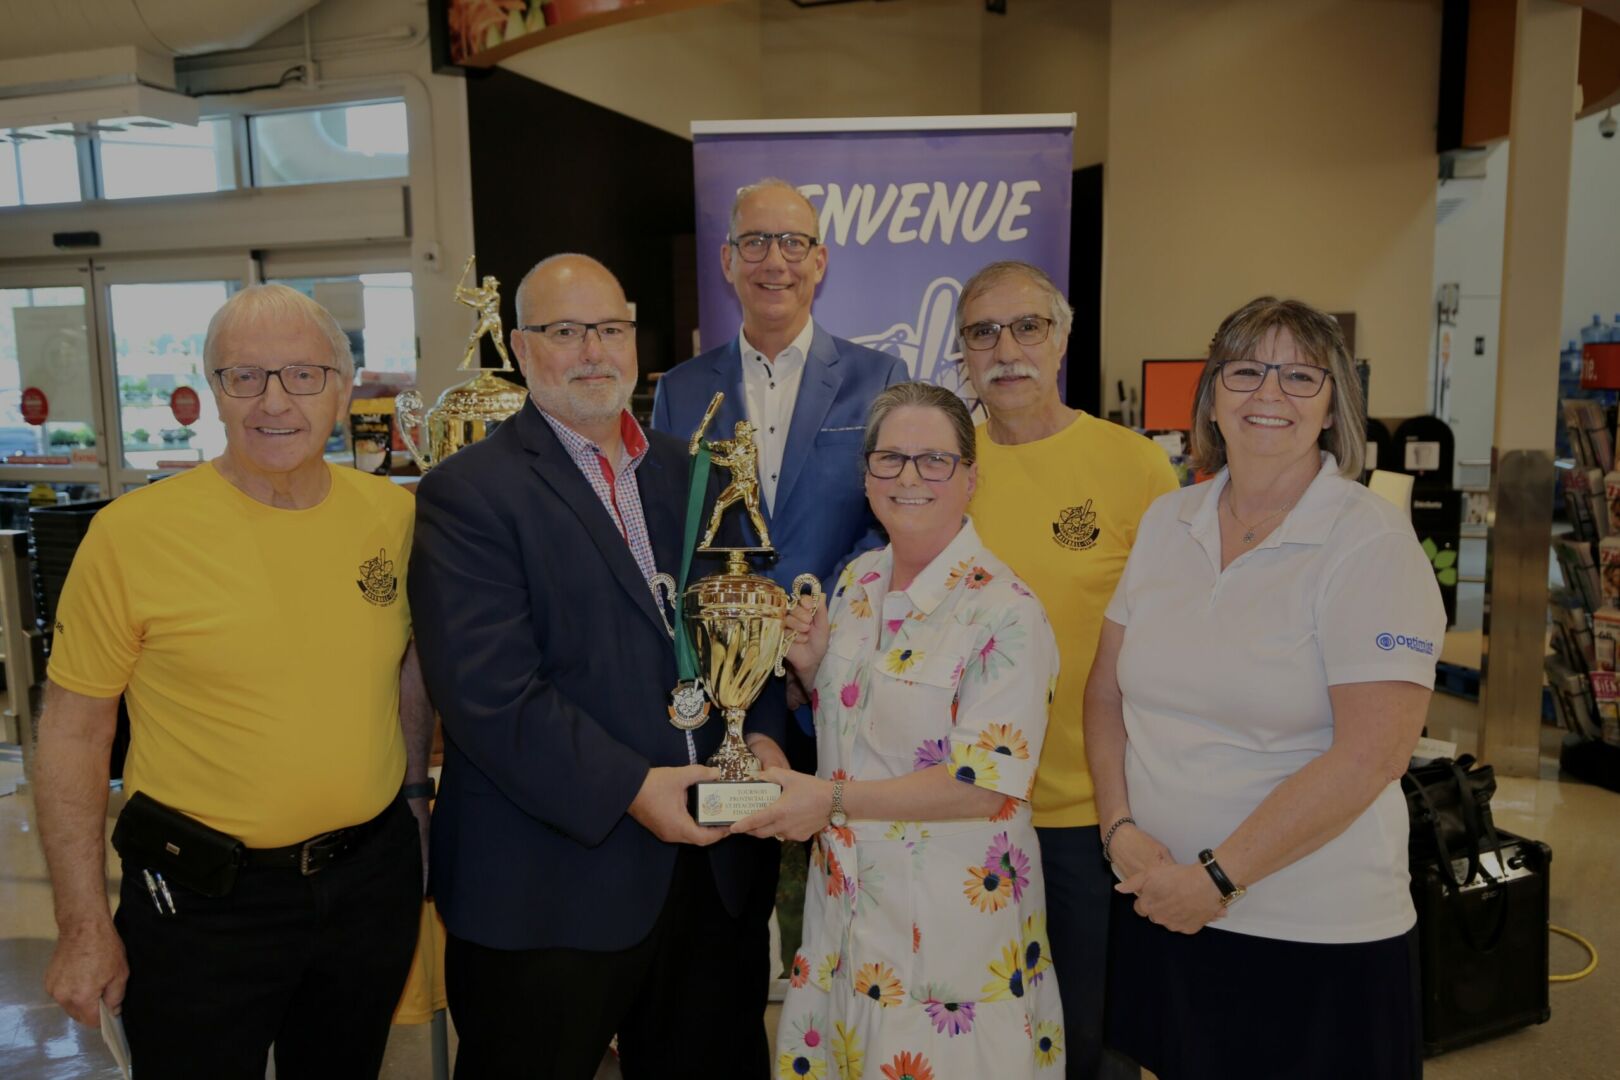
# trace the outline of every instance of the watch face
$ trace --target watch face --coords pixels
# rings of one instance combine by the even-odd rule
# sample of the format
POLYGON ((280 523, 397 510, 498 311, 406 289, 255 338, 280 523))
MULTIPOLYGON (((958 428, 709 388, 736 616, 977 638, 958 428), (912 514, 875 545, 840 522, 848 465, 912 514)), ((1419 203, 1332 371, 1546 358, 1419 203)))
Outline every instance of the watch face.
POLYGON ((830 816, 829 822, 832 826, 840 828, 844 827, 847 823, 847 815, 842 811, 835 811, 830 816))

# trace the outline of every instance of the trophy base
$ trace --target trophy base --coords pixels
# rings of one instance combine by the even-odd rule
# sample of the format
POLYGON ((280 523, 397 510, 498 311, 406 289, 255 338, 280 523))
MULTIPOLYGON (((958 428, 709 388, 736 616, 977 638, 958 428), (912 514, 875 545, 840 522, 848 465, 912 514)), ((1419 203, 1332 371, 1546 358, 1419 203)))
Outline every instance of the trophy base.
POLYGON ((773 804, 782 792, 781 785, 767 781, 706 781, 694 784, 689 790, 689 809, 696 823, 703 826, 728 826, 773 804))

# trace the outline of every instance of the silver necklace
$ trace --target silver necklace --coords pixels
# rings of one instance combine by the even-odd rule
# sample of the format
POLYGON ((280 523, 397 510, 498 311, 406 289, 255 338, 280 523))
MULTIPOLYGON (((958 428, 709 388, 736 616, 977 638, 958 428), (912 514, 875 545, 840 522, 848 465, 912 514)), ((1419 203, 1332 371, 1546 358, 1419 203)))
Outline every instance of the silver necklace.
POLYGON ((1244 544, 1251 545, 1255 542, 1255 529, 1290 510, 1297 501, 1297 497, 1279 509, 1274 511, 1253 523, 1246 522, 1236 514, 1234 499, 1230 482, 1225 492, 1227 497, 1226 502, 1226 508, 1228 512, 1238 524, 1242 525, 1246 530, 1241 539, 1244 544))

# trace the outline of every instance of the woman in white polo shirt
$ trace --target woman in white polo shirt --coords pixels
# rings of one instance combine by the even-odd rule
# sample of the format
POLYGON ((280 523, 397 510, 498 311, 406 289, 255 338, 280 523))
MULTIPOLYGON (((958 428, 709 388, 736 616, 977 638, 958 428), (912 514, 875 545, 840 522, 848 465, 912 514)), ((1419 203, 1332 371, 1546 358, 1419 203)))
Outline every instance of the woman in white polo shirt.
POLYGON ((1163 496, 1147 510, 1103 629, 1086 696, 1084 733, 1108 855, 1119 877, 1108 1000, 1110 1041, 1162 1077, 1402 1077, 1422 1075, 1407 862, 1408 815, 1397 783, 1424 723, 1445 616, 1432 570, 1404 515, 1358 483, 1364 455, 1364 405, 1352 363, 1335 320, 1301 303, 1264 297, 1231 314, 1217 331, 1196 400, 1193 451, 1213 480, 1163 496))

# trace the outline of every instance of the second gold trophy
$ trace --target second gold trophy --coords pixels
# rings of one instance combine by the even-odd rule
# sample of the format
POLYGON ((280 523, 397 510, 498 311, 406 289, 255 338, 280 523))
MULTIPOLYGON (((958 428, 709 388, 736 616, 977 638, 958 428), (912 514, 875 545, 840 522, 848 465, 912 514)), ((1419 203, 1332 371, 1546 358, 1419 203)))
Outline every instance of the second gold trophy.
POLYGON ((754 427, 746 419, 735 424, 732 438, 705 442, 704 437, 724 398, 717 392, 689 444, 694 464, 682 573, 683 580, 693 552, 726 554, 726 571, 697 579, 682 591, 667 573, 655 577, 655 589, 665 590, 678 618, 669 628, 675 640, 681 680, 673 692, 669 718, 676 727, 691 731, 706 722, 711 702, 721 710, 727 727, 721 745, 706 763, 720 771, 722 779, 693 785, 689 808, 699 825, 727 825, 770 805, 780 794, 780 785, 758 779, 762 764, 745 743, 742 730, 746 713, 772 675, 784 676, 783 662, 793 640, 783 627, 783 617, 798 604, 810 604, 812 615, 824 596, 815 576, 803 573, 792 581, 791 594, 769 578, 750 571, 749 555, 775 555, 760 507, 754 427), (741 502, 759 540, 755 546, 714 546, 724 512, 741 502), (706 483, 708 459, 730 472, 730 480, 715 502, 701 543, 693 547, 706 483))

